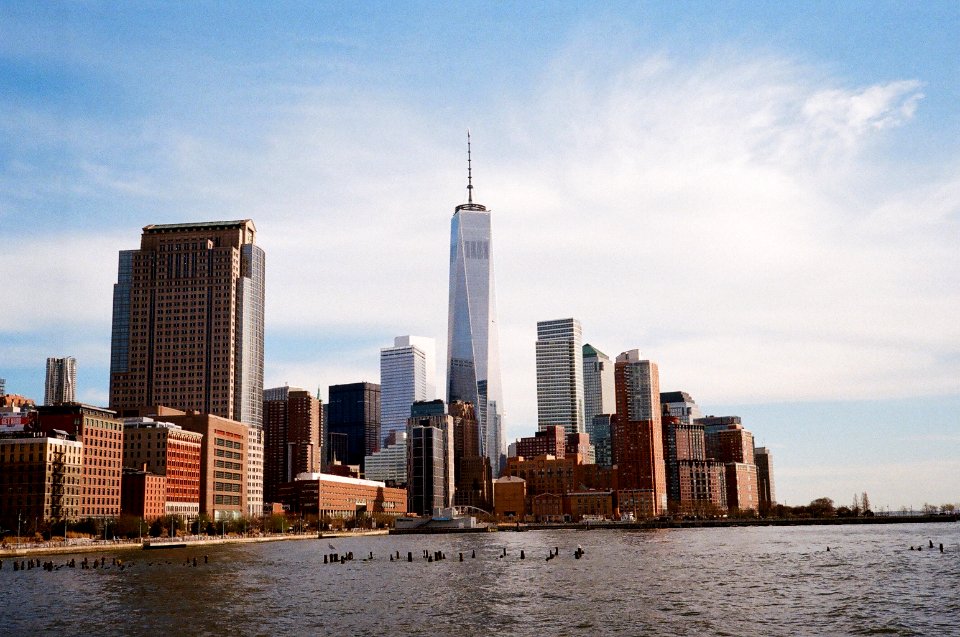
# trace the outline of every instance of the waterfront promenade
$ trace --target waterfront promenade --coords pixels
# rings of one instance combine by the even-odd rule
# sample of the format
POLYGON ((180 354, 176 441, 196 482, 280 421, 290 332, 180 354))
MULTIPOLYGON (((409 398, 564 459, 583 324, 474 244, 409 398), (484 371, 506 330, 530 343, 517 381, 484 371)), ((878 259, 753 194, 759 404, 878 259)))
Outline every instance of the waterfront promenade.
POLYGON ((292 540, 305 540, 335 537, 357 537, 373 535, 387 535, 387 529, 356 531, 325 531, 319 535, 315 533, 270 534, 250 536, 180 536, 172 538, 148 538, 128 540, 101 540, 73 539, 66 542, 26 542, 19 544, 10 544, 0 547, 0 559, 13 557, 83 553, 107 553, 117 551, 129 551, 142 550, 148 546, 152 548, 177 547, 184 545, 191 547, 210 545, 261 543, 292 540))

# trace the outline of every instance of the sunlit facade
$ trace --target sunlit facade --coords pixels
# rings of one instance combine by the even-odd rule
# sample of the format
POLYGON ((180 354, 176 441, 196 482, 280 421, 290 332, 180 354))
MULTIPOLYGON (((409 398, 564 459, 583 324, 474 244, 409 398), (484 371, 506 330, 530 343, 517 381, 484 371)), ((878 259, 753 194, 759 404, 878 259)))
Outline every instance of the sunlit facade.
POLYGON ((468 203, 457 206, 451 224, 447 372, 447 403, 459 400, 473 403, 476 407, 481 453, 489 458, 493 469, 497 474, 505 459, 505 448, 498 331, 492 256, 493 251, 490 214, 483 205, 472 203, 472 182, 468 187, 468 203))

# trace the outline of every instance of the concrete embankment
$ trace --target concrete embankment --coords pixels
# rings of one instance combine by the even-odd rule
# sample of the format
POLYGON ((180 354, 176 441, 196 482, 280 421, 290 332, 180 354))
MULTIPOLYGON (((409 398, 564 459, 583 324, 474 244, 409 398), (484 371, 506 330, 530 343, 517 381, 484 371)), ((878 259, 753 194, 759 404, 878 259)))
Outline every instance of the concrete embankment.
POLYGON ((349 531, 325 531, 320 534, 285 534, 243 537, 234 536, 220 537, 196 536, 128 541, 96 541, 71 544, 55 543, 25 543, 18 545, 8 544, 6 548, 0 548, 0 558, 27 556, 84 553, 110 553, 120 551, 139 551, 149 547, 151 549, 174 548, 188 548, 213 545, 269 542, 293 540, 315 540, 319 538, 346 537, 357 537, 367 535, 387 535, 387 529, 357 532, 349 531))

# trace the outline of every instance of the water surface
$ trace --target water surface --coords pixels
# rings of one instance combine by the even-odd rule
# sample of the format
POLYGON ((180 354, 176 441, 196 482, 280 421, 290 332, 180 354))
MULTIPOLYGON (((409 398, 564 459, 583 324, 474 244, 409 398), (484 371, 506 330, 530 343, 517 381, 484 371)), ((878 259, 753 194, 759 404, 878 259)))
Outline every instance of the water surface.
MULTIPOLYGON (((382 536, 214 546, 118 553, 132 567, 124 569, 13 572, 9 559, 0 572, 0 634, 117 635, 278 635, 754 635, 960 635, 960 523, 822 527, 753 527, 640 531, 596 530, 556 530, 437 536, 382 536), (323 565, 331 542, 339 553, 353 552, 356 560, 345 564, 323 565), (448 559, 430 564, 421 558, 423 550, 445 552, 448 559), (929 541, 944 544, 945 553, 928 549, 929 541), (555 546, 561 551, 558 559, 544 559, 555 546), (586 552, 579 561, 572 554, 579 544, 586 552), (404 560, 388 561, 397 550, 404 560)), ((61 565, 72 556, 41 557, 61 565)))

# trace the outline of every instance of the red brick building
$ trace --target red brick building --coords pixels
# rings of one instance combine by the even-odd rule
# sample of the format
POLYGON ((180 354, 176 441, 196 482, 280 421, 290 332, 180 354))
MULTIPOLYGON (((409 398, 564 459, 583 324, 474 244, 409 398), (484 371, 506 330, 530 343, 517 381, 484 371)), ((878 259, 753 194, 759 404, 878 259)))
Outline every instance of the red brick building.
POLYGON ((285 483, 280 486, 279 493, 280 500, 288 510, 294 513, 344 518, 351 517, 360 513, 381 513, 393 515, 405 515, 407 507, 407 489, 387 487, 383 482, 325 474, 314 473, 299 475, 297 480, 285 483))
POLYGON ((200 474, 200 512, 205 513, 215 520, 238 517, 247 514, 247 452, 248 428, 245 424, 216 416, 191 412, 177 415, 173 409, 161 408, 159 417, 190 431, 202 434, 200 474))
POLYGON ((165 477, 166 492, 165 499, 165 514, 183 516, 189 518, 196 517, 200 511, 200 491, 203 435, 198 432, 190 431, 172 423, 158 421, 151 418, 126 418, 125 423, 124 466, 135 469, 144 467, 150 473, 165 477))
POLYGON ((166 509, 167 477, 141 469, 125 467, 123 471, 121 498, 121 512, 125 515, 132 515, 141 518, 148 523, 165 515, 166 509))
POLYGON ((757 469, 755 465, 743 463, 728 463, 725 465, 727 501, 729 509, 743 511, 752 510, 759 511, 759 499, 757 469))
POLYGON ((610 490, 591 490, 587 491, 577 491, 566 494, 568 512, 574 521, 580 521, 586 516, 591 518, 610 519, 614 518, 614 492, 610 490))
POLYGON ((495 515, 500 519, 510 519, 523 520, 527 514, 526 493, 526 481, 518 477, 512 476, 507 476, 493 480, 494 502, 495 515))
POLYGON ((640 359, 639 350, 631 350, 618 355, 615 367, 615 387, 617 414, 611 425, 613 460, 617 468, 618 482, 618 502, 621 513, 633 513, 637 518, 658 516, 667 512, 667 487, 663 449, 659 377, 657 363, 640 359))
POLYGON ((38 407, 37 426, 40 431, 52 436, 54 430, 64 431, 82 444, 80 508, 78 514, 80 518, 112 518, 120 515, 121 479, 123 460, 123 423, 113 411, 78 403, 65 403, 59 405, 38 407))
POLYGON ((528 459, 548 455, 561 459, 565 457, 566 445, 566 434, 563 426, 550 426, 536 432, 534 436, 521 438, 516 443, 516 456, 528 459))

